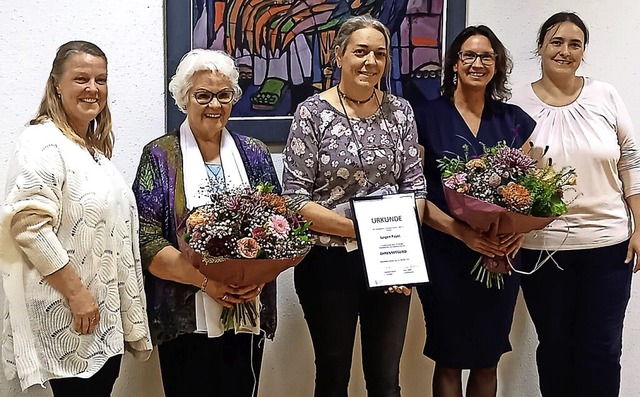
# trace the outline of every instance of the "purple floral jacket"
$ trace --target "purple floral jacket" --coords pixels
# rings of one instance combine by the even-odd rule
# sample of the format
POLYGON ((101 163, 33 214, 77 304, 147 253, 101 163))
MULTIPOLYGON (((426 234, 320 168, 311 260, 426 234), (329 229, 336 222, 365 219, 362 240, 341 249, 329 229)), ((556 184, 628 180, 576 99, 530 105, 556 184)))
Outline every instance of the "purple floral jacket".
MULTIPOLYGON (((144 147, 133 187, 137 202, 140 221, 140 239, 142 263, 145 274, 145 288, 147 300, 149 323, 154 344, 159 344, 174 339, 181 334, 194 332, 196 328, 195 313, 195 294, 199 288, 158 278, 148 272, 149 265, 156 254, 163 248, 170 245, 178 248, 176 229, 188 214, 184 189, 182 162, 178 131, 174 131, 151 142, 144 147)), ((280 194, 281 188, 268 149, 261 141, 241 135, 231 133, 241 155, 251 186, 268 181, 276 187, 276 192, 280 194)), ((273 281, 265 286, 261 295, 262 308, 261 313, 261 327, 269 339, 274 337, 276 325, 276 285, 273 281)))

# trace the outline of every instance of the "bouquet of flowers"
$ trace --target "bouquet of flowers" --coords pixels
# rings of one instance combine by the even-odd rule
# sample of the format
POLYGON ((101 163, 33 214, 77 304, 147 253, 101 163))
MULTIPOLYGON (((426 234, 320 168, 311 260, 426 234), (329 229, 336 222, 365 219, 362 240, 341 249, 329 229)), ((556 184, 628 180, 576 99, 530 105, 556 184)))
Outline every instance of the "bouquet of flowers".
MULTIPOLYGON (((211 203, 195 208, 189 215, 179 230, 182 250, 190 253, 193 258, 192 262, 207 278, 230 285, 239 286, 264 284, 275 279, 279 273, 299 263, 313 244, 309 231, 310 223, 288 209, 284 199, 273 192, 274 186, 267 183, 259 185, 255 189, 244 187, 210 194, 211 203)), ((231 309, 223 309, 222 319, 226 329, 241 328, 245 325, 256 326, 259 310, 259 304, 256 300, 238 305, 231 309)))
MULTIPOLYGON (((437 161, 442 174, 445 197, 452 216, 465 222, 478 231, 487 232, 491 238, 501 234, 518 233, 525 233, 543 228, 557 217, 567 212, 567 204, 563 198, 566 187, 576 184, 576 171, 571 167, 566 167, 558 171, 553 168, 550 162, 543 166, 538 166, 536 160, 519 149, 508 147, 505 142, 501 142, 491 147, 484 146, 484 153, 477 157, 469 158, 468 146, 464 146, 465 158, 443 158, 437 161)), ((477 281, 484 282, 488 288, 494 287, 501 288, 504 282, 503 275, 510 272, 511 266, 508 257, 494 258, 481 257, 471 271, 477 281)))

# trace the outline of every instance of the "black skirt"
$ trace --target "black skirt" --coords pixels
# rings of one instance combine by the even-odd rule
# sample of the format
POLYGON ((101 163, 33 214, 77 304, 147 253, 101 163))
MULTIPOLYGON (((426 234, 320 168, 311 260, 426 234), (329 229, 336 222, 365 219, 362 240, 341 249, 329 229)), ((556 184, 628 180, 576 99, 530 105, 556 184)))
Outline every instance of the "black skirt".
MULTIPOLYGON (((455 238, 424 226, 423 231, 426 256, 429 264, 431 284, 417 288, 422 304, 426 323, 427 339, 423 353, 440 365, 450 368, 484 368, 496 366, 502 354, 511 350, 509 339, 514 310, 519 288, 520 277, 516 272, 505 276, 503 289, 488 289, 483 283, 476 281, 470 273, 480 255, 455 238)), ((518 266, 519 258, 515 259, 518 266)))

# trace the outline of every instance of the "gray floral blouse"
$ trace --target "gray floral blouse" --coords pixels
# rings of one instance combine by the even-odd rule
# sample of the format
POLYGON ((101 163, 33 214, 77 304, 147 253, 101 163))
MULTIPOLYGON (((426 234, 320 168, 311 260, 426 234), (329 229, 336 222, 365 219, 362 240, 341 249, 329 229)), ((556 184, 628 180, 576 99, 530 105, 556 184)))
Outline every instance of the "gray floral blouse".
MULTIPOLYGON (((386 93, 376 113, 366 118, 349 118, 316 93, 298 106, 284 152, 283 194, 296 212, 311 200, 333 211, 337 205, 347 202, 353 197, 366 196, 383 187, 396 187, 400 193, 412 192, 419 198, 426 198, 426 187, 417 140, 417 131, 412 108, 405 99, 386 93)), ((343 237, 318 235, 315 244, 325 246, 343 246, 346 241, 343 237)))

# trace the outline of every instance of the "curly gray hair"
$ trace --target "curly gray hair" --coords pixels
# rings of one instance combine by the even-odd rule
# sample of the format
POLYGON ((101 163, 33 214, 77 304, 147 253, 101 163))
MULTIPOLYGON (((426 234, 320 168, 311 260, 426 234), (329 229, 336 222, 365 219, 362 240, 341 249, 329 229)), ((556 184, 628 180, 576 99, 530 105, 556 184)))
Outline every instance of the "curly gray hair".
POLYGON ((217 50, 195 49, 184 55, 177 68, 176 73, 171 79, 169 86, 169 90, 176 104, 183 113, 186 113, 186 105, 188 101, 188 93, 193 83, 193 76, 197 71, 208 70, 214 72, 219 72, 230 80, 234 94, 233 104, 241 98, 242 90, 238 84, 239 72, 233 59, 229 55, 222 51, 217 50))

